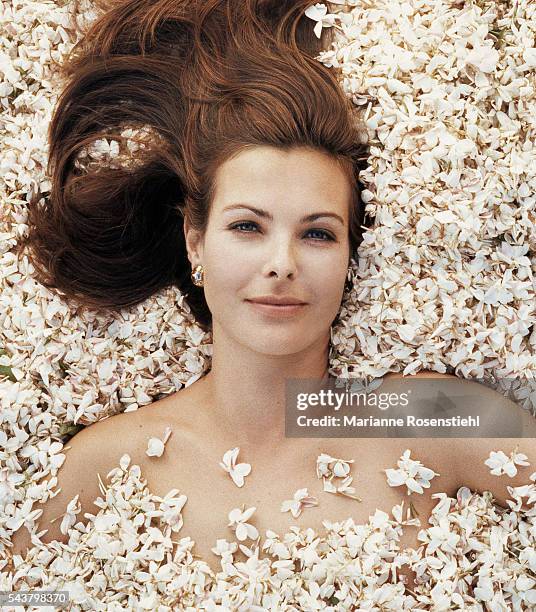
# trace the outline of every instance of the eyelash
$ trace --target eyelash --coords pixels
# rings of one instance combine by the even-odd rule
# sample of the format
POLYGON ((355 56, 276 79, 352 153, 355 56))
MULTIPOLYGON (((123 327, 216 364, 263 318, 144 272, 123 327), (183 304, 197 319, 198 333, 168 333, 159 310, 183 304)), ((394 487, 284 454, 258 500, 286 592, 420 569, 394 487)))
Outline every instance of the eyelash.
MULTIPOLYGON (((326 237, 325 239, 321 239, 313 238, 312 240, 316 242, 322 242, 335 241, 335 238, 328 232, 326 230, 313 228, 307 231, 309 232, 322 232, 326 237)), ((233 224, 228 228, 231 230, 235 230, 241 233, 251 233, 253 232, 239 230, 239 226, 246 225, 250 225, 259 226, 254 222, 248 221, 244 221, 233 224)))

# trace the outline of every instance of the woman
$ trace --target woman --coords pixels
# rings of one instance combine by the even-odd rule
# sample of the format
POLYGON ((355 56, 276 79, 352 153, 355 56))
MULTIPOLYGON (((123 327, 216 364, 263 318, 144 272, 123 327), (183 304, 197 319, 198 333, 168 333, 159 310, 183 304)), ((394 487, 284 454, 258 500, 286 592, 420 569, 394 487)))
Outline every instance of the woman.
MULTIPOLYGON (((498 483, 483 462, 491 450, 516 445, 535 462, 536 455, 530 440, 453 440, 349 438, 286 438, 284 428, 286 380, 304 378, 327 381, 331 328, 339 312, 351 258, 360 243, 363 212, 358 186, 359 169, 366 155, 350 105, 332 72, 313 59, 318 50, 310 23, 302 16, 308 2, 210 2, 123 2, 110 10, 84 37, 66 71, 71 79, 60 100, 50 128, 52 191, 44 209, 31 207, 29 222, 34 266, 41 281, 90 308, 115 310, 138 303, 170 283, 180 287, 199 323, 212 332, 213 354, 210 372, 187 388, 134 413, 121 414, 87 428, 69 442, 72 447, 59 474, 60 494, 46 505, 39 529, 49 528, 48 520, 63 513, 67 502, 79 492, 82 512, 95 512, 92 502, 99 494, 96 473, 104 477, 126 452, 139 464, 152 492, 162 496, 175 487, 188 496, 181 538, 189 534, 197 542, 195 550, 216 572, 221 568, 212 549, 220 538, 232 538, 226 516, 235 507, 256 507, 254 523, 262 536, 268 528, 282 534, 295 524, 322 532, 322 520, 364 522, 377 507, 387 511, 405 499, 405 492, 387 485, 384 470, 395 465, 405 449, 440 475, 414 504, 424 526, 435 503, 431 495, 442 490, 453 496, 460 485, 489 488, 503 504, 507 486, 526 483, 525 472, 507 483, 498 483), (149 145, 136 167, 100 168, 81 174, 73 163, 80 151, 106 129, 118 135, 121 125, 148 124, 160 138, 149 145), (355 461, 357 494, 362 501, 325 493, 314 469, 320 453, 355 461), (253 466, 240 487, 219 467, 225 452, 239 446, 239 461, 253 466), (304 487, 321 502, 296 517, 280 510, 282 502, 304 487), (169 425, 173 432, 161 459, 145 457, 146 441, 169 425), (472 474, 464 475, 464 462, 474 462, 472 474)), ((501 414, 520 414, 520 408, 482 387, 483 403, 503 402, 501 414)), ((402 544, 417 546, 417 528, 408 528, 402 544)), ((42 541, 62 538, 57 521, 42 541)), ((533 420, 523 415, 525 427, 536 437, 533 420)), ((14 551, 24 552, 27 542, 16 537, 14 551)), ((384 384, 396 391, 397 384, 388 377, 384 384)))

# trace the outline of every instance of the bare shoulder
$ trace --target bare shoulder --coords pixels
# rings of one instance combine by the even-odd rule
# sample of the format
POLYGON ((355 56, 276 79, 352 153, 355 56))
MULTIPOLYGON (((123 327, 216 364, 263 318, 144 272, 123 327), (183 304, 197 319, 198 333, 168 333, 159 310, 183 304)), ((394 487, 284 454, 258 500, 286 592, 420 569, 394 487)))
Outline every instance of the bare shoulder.
POLYGON ((415 385, 408 385, 413 377, 400 378, 388 381, 388 390, 400 390, 409 386, 413 392, 413 399, 410 408, 413 413, 422 408, 424 416, 429 416, 430 401, 439 402, 446 416, 479 416, 479 425, 468 431, 468 437, 424 438, 407 439, 408 448, 415 449, 416 457, 440 473, 449 473, 454 480, 454 488, 466 486, 475 491, 491 491, 500 504, 504 505, 507 493, 507 485, 514 487, 527 484, 529 472, 536 464, 536 419, 531 413, 499 392, 477 381, 451 377, 425 377, 431 379, 415 385), (502 452, 498 459, 509 457, 516 451, 528 457, 529 466, 517 467, 517 473, 500 478, 491 472, 485 461, 490 459, 490 453, 502 452))
POLYGON ((447 416, 472 417, 479 417, 477 427, 473 433, 474 437, 536 437, 536 417, 530 412, 492 388, 476 380, 464 379, 456 376, 422 372, 411 376, 385 376, 382 390, 403 391, 411 390, 410 404, 405 411, 411 410, 421 417, 447 416))
POLYGON ((529 477, 536 464, 536 417, 529 411, 493 389, 476 382, 461 379, 461 390, 470 386, 471 392, 466 395, 462 393, 456 400, 456 405, 462 406, 466 405, 470 411, 473 405, 480 416, 481 424, 473 437, 449 438, 443 448, 444 460, 449 466, 456 479, 456 487, 465 486, 474 491, 479 492, 490 491, 498 505, 506 507, 506 500, 510 498, 509 488, 523 487, 529 483, 529 477), (520 457, 519 465, 514 457, 520 457))
POLYGON ((536 438, 536 416, 532 414, 530 410, 523 407, 496 390, 478 382, 462 379, 458 379, 463 382, 459 389, 471 389, 467 396, 461 394, 462 399, 471 398, 481 416, 481 424, 478 433, 480 437, 511 437, 536 438))
MULTIPOLYGON (((58 481, 55 489, 58 493, 43 504, 35 502, 32 510, 42 509, 44 513, 37 519, 38 527, 37 532, 48 530, 40 539, 46 544, 54 540, 67 543, 68 535, 61 533, 60 526, 68 504, 78 494, 81 511, 77 516, 79 521, 87 524, 88 519, 84 517, 85 513, 97 514, 100 508, 93 503, 102 494, 99 483, 99 477, 105 485, 109 472, 118 466, 122 456, 127 453, 131 458, 131 465, 136 464, 141 466, 143 478, 150 463, 156 460, 146 455, 149 439, 154 436, 163 439, 166 425, 170 425, 169 401, 165 398, 132 412, 121 413, 97 422, 83 429, 66 443, 63 450, 65 459, 57 474, 58 481)), ((12 536, 11 556, 18 555, 26 556, 28 548, 32 546, 28 529, 23 525, 12 536)), ((172 427, 175 438, 180 437, 180 428, 172 427)), ((173 402, 177 406, 177 397, 173 402)), ((184 445, 177 444, 178 449, 184 445)))

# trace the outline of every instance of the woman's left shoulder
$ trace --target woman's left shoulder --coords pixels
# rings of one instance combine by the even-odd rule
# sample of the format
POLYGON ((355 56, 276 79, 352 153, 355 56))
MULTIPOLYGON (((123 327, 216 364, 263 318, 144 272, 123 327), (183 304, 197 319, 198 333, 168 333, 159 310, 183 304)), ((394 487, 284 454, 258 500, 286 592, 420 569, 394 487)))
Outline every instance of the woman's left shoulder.
POLYGON ((451 415, 478 417, 478 425, 473 433, 473 437, 489 438, 514 437, 536 438, 536 416, 532 414, 531 410, 523 407, 479 379, 467 379, 452 375, 425 372, 421 372, 405 380, 412 380, 419 379, 417 383, 411 386, 414 402, 434 399, 441 404, 441 408, 445 410, 451 415))
POLYGON ((470 396, 475 400, 475 408, 483 415, 485 422, 481 437, 513 437, 508 432, 517 429, 519 437, 530 438, 536 438, 536 416, 530 408, 526 408, 505 396, 502 392, 475 380, 460 379, 461 383, 460 389, 470 389, 470 396))

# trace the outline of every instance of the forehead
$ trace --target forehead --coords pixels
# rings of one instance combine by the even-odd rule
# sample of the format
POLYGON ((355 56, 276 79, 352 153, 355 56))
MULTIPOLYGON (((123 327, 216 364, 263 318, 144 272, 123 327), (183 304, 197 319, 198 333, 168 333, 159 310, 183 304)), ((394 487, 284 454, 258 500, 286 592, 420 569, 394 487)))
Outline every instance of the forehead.
POLYGON ((322 205, 327 209, 345 212, 346 216, 352 188, 349 177, 335 159, 322 151, 300 148, 285 151, 270 147, 256 147, 243 150, 220 165, 215 176, 214 207, 221 208, 231 203, 244 201, 259 205, 274 206, 278 204, 315 207, 322 205))

